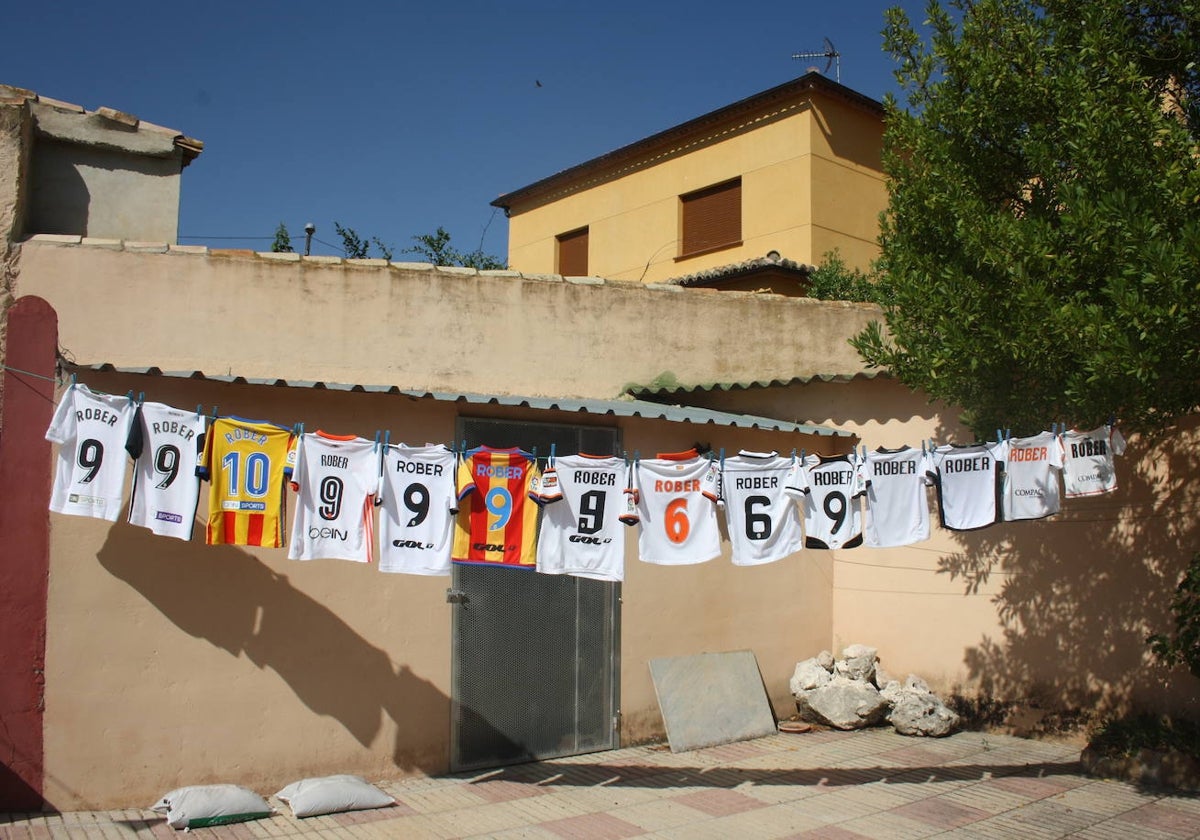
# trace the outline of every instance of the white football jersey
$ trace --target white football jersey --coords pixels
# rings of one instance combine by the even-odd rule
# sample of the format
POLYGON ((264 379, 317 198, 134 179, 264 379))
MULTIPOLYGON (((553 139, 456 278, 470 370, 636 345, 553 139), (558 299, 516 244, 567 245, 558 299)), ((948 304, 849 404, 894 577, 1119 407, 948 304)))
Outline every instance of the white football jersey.
POLYGON ((997 521, 1000 508, 998 501, 1001 488, 997 444, 984 443, 958 446, 948 444, 936 447, 933 457, 933 478, 937 491, 942 527, 953 530, 970 530, 991 525, 997 521))
POLYGON ((680 460, 663 458, 637 461, 634 471, 635 495, 640 526, 639 541, 639 557, 644 562, 659 565, 691 565, 709 561, 720 555, 720 531, 716 513, 719 489, 719 468, 716 462, 698 456, 680 460))
POLYGON ((384 452, 384 486, 380 525, 380 571, 424 575, 451 575, 451 556, 455 519, 458 510, 456 480, 457 459, 455 453, 442 444, 417 447, 389 445, 384 452))
POLYGON ((772 453, 741 452, 725 460, 720 478, 733 565, 750 566, 774 562, 803 548, 803 533, 794 498, 784 492, 794 469, 799 469, 799 460, 772 453))
POLYGON ((550 574, 564 574, 600 580, 622 581, 624 574, 625 539, 622 521, 627 519, 627 503, 632 504, 627 464, 620 457, 580 455, 556 457, 541 477, 538 501, 544 505, 537 546, 537 571, 550 574))
POLYGON ((868 452, 862 467, 866 503, 864 541, 867 546, 880 548, 908 545, 928 539, 930 535, 930 515, 926 489, 930 482, 932 462, 927 450, 917 450, 906 446, 896 450, 880 449, 868 452))
POLYGON ((1115 490, 1117 486, 1113 456, 1125 454, 1126 441, 1117 427, 1105 425, 1087 432, 1071 430, 1063 434, 1062 439, 1064 453, 1063 472, 1066 497, 1070 498, 1103 494, 1115 490))
POLYGON ((123 501, 126 471, 126 449, 137 406, 129 397, 94 393, 82 384, 73 384, 62 396, 45 435, 47 440, 60 446, 49 509, 56 512, 100 519, 115 522, 118 518, 123 501))
POLYGON ((1058 513, 1060 508, 1059 474, 1063 465, 1061 444, 1057 435, 1047 431, 1033 436, 1014 438, 1005 441, 1001 456, 1004 462, 1002 506, 1003 517, 1006 521, 1036 519, 1058 513))
POLYGON ((853 455, 824 457, 813 454, 805 458, 802 467, 794 472, 787 488, 788 494, 803 501, 804 510, 805 547, 817 549, 855 548, 862 544, 862 520, 860 500, 864 490, 858 463, 853 455))
POLYGON ((318 431, 301 435, 297 443, 291 482, 299 497, 287 556, 292 560, 338 559, 371 563, 374 552, 373 510, 380 490, 380 445, 357 436, 337 436, 318 431))
POLYGON ((158 535, 187 540, 192 538, 201 485, 197 472, 203 450, 206 418, 196 412, 179 409, 161 403, 147 402, 139 407, 129 440, 128 451, 135 459, 128 522, 146 528, 158 535))

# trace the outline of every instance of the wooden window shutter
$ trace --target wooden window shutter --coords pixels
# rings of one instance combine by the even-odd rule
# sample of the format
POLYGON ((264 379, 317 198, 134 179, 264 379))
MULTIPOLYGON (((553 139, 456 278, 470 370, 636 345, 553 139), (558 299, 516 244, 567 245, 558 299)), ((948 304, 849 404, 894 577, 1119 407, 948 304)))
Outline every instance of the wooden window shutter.
POLYGON ((682 257, 726 246, 739 244, 741 240, 741 180, 739 178, 681 196, 682 214, 682 257))
POLYGON ((580 229, 566 233, 557 236, 558 260, 558 273, 565 276, 588 276, 588 268, 589 229, 585 227, 580 229))

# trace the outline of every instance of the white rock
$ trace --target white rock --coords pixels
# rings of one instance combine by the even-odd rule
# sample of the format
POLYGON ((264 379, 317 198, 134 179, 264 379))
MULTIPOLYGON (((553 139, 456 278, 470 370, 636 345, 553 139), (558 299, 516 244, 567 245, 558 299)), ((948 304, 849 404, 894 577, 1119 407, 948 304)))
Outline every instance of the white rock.
POLYGON ((831 677, 829 672, 823 668, 815 657, 797 663, 795 670, 789 682, 789 687, 792 694, 797 695, 830 683, 831 677))
POLYGON ((873 685, 862 681, 835 676, 828 684, 797 695, 797 706, 802 718, 844 730, 858 729, 873 725, 882 720, 888 709, 888 704, 873 685))

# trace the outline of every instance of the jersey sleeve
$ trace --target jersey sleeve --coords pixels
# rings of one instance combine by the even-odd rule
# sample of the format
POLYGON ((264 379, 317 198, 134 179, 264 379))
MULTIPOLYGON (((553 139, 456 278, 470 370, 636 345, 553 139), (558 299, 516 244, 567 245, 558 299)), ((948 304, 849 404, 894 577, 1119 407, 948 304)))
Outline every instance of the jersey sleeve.
POLYGON ((302 436, 292 433, 289 437, 283 472, 284 477, 290 479, 297 464, 298 454, 298 449, 302 436))
POLYGON ((471 474, 471 467, 472 459, 469 455, 464 455, 459 462, 457 471, 456 484, 456 499, 460 502, 469 494, 476 489, 471 474))
POLYGON ((704 497, 715 503, 721 502, 721 472, 718 462, 714 460, 710 464, 701 481, 701 492, 704 497))
POLYGON ((1114 426, 1109 426, 1109 435, 1112 454, 1119 456, 1124 455, 1126 448, 1126 440, 1118 428, 1114 426))
POLYGON ((540 504, 549 504, 563 499, 563 494, 559 482, 556 468, 551 466, 547 468, 541 477, 540 482, 535 493, 530 494, 534 501, 540 504))
POLYGON ((796 459, 793 463, 785 480, 784 494, 794 499, 801 499, 810 492, 810 488, 806 470, 802 459, 796 459))
POLYGON ((635 483, 636 471, 633 464, 626 464, 625 488, 622 494, 622 512, 619 517, 619 521, 628 526, 637 525, 640 521, 640 516, 638 512, 638 493, 635 483))
POLYGON ((293 492, 300 492, 301 484, 305 479, 306 475, 304 467, 304 435, 292 437, 289 443, 289 448, 284 472, 285 476, 290 476, 289 483, 293 492))
POLYGON ((64 393, 56 409, 45 435, 45 439, 53 443, 61 445, 74 437, 76 429, 75 416, 73 412, 74 402, 74 386, 70 386, 64 393))

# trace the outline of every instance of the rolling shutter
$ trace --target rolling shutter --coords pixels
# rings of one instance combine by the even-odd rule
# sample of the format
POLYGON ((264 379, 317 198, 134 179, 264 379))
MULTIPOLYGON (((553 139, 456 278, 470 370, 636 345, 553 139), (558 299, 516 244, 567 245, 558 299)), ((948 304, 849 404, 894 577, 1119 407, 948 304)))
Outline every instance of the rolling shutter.
POLYGON ((682 243, 681 256, 687 256, 725 246, 739 244, 741 240, 741 179, 733 180, 681 196, 682 214, 682 243))
POLYGON ((589 229, 585 227, 568 233, 561 234, 557 237, 558 257, 558 273, 565 276, 588 276, 588 268, 589 229))

